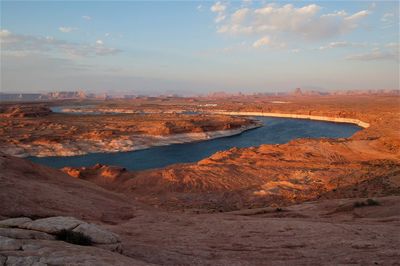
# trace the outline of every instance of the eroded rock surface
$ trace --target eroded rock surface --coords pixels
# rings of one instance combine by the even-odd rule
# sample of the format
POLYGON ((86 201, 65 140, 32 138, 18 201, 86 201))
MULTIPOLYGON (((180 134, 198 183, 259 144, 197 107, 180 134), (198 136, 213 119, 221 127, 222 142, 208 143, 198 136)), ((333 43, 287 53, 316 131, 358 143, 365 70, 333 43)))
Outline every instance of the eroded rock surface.
POLYGON ((24 217, 8 219, 1 221, 2 226, 0 229, 0 255, 4 260, 4 265, 29 265, 66 264, 101 265, 145 265, 140 262, 120 255, 123 251, 118 235, 103 229, 99 225, 90 224, 72 217, 60 217, 52 217, 30 221, 31 219, 24 217), (61 241, 57 236, 63 230, 78 232, 90 239, 92 247, 84 246, 79 246, 61 241), (24 220, 28 222, 22 224, 15 221, 22 221, 24 220))
POLYGON ((75 228, 84 222, 73 217, 64 217, 61 216, 57 217, 51 217, 42 219, 38 219, 24 224, 21 227, 26 229, 39 231, 52 234, 59 232, 62 230, 71 230, 75 228))
POLYGON ((118 243, 119 239, 117 235, 102 229, 101 228, 97 226, 92 224, 83 223, 72 230, 75 232, 79 232, 85 235, 90 237, 93 242, 97 244, 111 244, 118 243))
MULTIPOLYGON (((257 126, 256 122, 250 119, 238 117, 230 117, 218 115, 198 115, 168 114, 144 114, 96 115, 79 115, 53 114, 34 118, 23 116, 12 116, 5 113, 0 116, 0 149, 7 154, 20 157, 33 156, 68 156, 99 152, 112 152, 137 150, 159 145, 167 145, 173 143, 181 143, 225 136, 239 133, 253 127, 257 126)), ((26 108, 22 105, 16 108, 26 108)), ((7 109, 12 107, 3 107, 7 109)))

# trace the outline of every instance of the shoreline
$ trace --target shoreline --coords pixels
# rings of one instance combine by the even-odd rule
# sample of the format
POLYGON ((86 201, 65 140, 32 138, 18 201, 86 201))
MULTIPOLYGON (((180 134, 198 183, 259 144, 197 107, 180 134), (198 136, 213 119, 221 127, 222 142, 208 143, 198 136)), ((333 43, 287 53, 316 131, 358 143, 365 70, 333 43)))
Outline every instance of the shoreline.
POLYGON ((370 127, 370 124, 366 122, 357 119, 349 118, 340 118, 324 116, 305 115, 295 114, 280 113, 252 112, 236 112, 220 111, 217 111, 213 112, 209 112, 212 114, 231 115, 244 116, 254 116, 275 117, 286 118, 303 119, 332 122, 339 123, 346 123, 355 124, 365 129, 366 128, 370 127))
POLYGON ((53 149, 56 147, 35 147, 29 152, 22 152, 20 147, 9 147, 6 152, 7 154, 21 158, 34 157, 64 157, 79 156, 94 153, 105 153, 128 152, 148 149, 153 147, 164 146, 209 140, 237 135, 249 130, 250 130, 263 126, 260 124, 253 124, 248 126, 243 126, 236 129, 211 131, 205 132, 187 133, 183 133, 166 136, 154 136, 144 135, 142 139, 123 140, 118 144, 118 140, 112 140, 108 143, 102 143, 103 147, 99 146, 100 143, 79 143, 72 148, 69 143, 65 148, 60 142, 58 149, 53 149), (67 151, 62 149, 67 148, 67 151), (143 142, 139 144, 138 142, 143 142))

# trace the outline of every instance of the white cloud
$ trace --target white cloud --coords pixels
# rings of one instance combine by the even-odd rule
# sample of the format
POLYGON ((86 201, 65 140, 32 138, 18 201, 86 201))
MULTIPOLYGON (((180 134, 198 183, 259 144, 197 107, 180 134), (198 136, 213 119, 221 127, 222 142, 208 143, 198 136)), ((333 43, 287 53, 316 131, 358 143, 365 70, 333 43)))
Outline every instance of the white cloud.
POLYGON ((227 6, 223 4, 220 2, 216 2, 215 4, 211 6, 210 10, 215 13, 217 13, 217 15, 215 19, 214 18, 215 23, 219 23, 226 19, 225 11, 227 6))
POLYGON ((283 42, 279 42, 275 40, 274 40, 269 36, 263 36, 263 37, 255 41, 252 46, 254 47, 252 48, 260 48, 266 46, 273 48, 285 48, 286 46, 287 45, 283 42))
POLYGON ((324 50, 334 48, 343 47, 347 47, 351 44, 346 41, 340 41, 336 42, 331 42, 328 44, 324 46, 319 47, 319 50, 324 50))
MULTIPOLYGON (((346 11, 342 10, 329 13, 321 14, 322 8, 315 4, 309 4, 299 7, 289 4, 282 5, 271 3, 258 8, 242 8, 235 11, 229 15, 230 19, 226 20, 217 27, 217 32, 225 34, 237 35, 244 34, 251 34, 261 36, 266 34, 278 38, 289 37, 296 38, 300 37, 309 40, 320 40, 329 38, 349 32, 357 28, 360 22, 371 13, 369 10, 363 10, 349 15, 346 11)), ((217 18, 221 12, 225 12, 225 8, 221 9, 219 1, 216 6, 210 10, 218 13, 217 18)))
POLYGON ((369 52, 351 55, 347 56, 346 58, 347 60, 366 61, 387 60, 394 60, 399 61, 399 56, 398 52, 394 51, 384 50, 377 48, 369 52))
POLYGON ((243 22, 250 11, 250 9, 248 8, 243 8, 234 12, 231 16, 232 23, 237 24, 239 24, 243 22))
POLYGON ((394 14, 392 13, 386 13, 382 16, 381 21, 384 22, 391 22, 394 18, 394 14))
POLYGON ((348 15, 346 11, 342 10, 340 11, 335 11, 334 13, 330 13, 321 15, 321 17, 344 17, 348 15))
POLYGON ((221 13, 222 14, 217 14, 219 15, 215 18, 215 22, 218 23, 223 22, 221 21, 225 20, 226 16, 225 15, 221 13))
POLYGON ((54 37, 46 37, 27 35, 15 34, 7 30, 0 30, 0 36, 1 50, 11 55, 33 54, 40 53, 45 54, 54 52, 64 56, 74 56, 89 57, 99 55, 112 55, 121 52, 119 49, 108 47, 98 40, 95 45, 87 44, 81 44, 53 38, 54 37))
POLYGON ((93 18, 87 15, 85 15, 81 17, 83 18, 83 19, 88 21, 92 19, 93 18))
POLYGON ((265 36, 261 38, 253 43, 253 47, 255 48, 259 48, 263 46, 267 46, 271 44, 271 41, 269 37, 267 36, 265 36))
POLYGON ((355 20, 368 16, 371 12, 367 10, 363 10, 358 12, 352 15, 345 18, 347 20, 355 20))
POLYGON ((216 2, 215 4, 211 6, 210 10, 213 12, 220 13, 225 11, 226 9, 226 5, 225 5, 220 2, 216 2))
POLYGON ((64 33, 69 33, 75 30, 76 30, 76 28, 61 26, 60 28, 59 26, 59 31, 63 32, 64 33))
POLYGON ((203 6, 200 4, 195 8, 199 11, 202 11, 203 10, 203 6))
POLYGON ((323 46, 321 46, 317 49, 322 50, 337 48, 352 47, 364 47, 369 46, 365 43, 350 42, 344 41, 338 41, 334 42, 331 42, 323 46))
POLYGON ((104 44, 102 40, 97 40, 96 43, 98 45, 103 45, 104 44))
POLYGON ((5 29, 3 30, 1 30, 0 33, 0 38, 1 38, 0 40, 2 40, 2 39, 7 37, 11 35, 11 32, 5 29))

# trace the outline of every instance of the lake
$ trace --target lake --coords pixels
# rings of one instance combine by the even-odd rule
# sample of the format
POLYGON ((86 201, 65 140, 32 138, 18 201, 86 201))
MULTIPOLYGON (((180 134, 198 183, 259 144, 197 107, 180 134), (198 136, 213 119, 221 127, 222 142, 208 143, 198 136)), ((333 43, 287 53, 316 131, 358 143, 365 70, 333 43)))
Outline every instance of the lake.
POLYGON ((128 152, 106 153, 95 153, 77 156, 63 157, 28 157, 34 162, 57 168, 68 166, 78 167, 83 166, 91 166, 97 163, 120 166, 132 170, 141 170, 164 167, 176 163, 183 163, 196 162, 213 154, 218 151, 227 150, 233 147, 245 147, 258 146, 262 144, 279 144, 286 143, 294 139, 303 138, 346 138, 351 136, 362 128, 356 125, 343 123, 324 122, 320 121, 301 119, 294 119, 267 117, 255 117, 265 125, 259 128, 253 129, 234 136, 202 141, 189 143, 154 147, 142 150, 128 152))

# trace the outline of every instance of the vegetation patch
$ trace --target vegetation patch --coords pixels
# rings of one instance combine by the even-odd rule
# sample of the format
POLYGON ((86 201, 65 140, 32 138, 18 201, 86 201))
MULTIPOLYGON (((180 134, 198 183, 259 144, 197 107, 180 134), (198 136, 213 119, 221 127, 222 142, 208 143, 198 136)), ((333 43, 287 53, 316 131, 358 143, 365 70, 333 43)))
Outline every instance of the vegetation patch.
POLYGON ((66 229, 62 230, 56 234, 56 239, 59 240, 67 242, 72 244, 88 246, 93 244, 92 239, 88 236, 87 236, 80 232, 75 232, 71 230, 64 230, 66 229))

